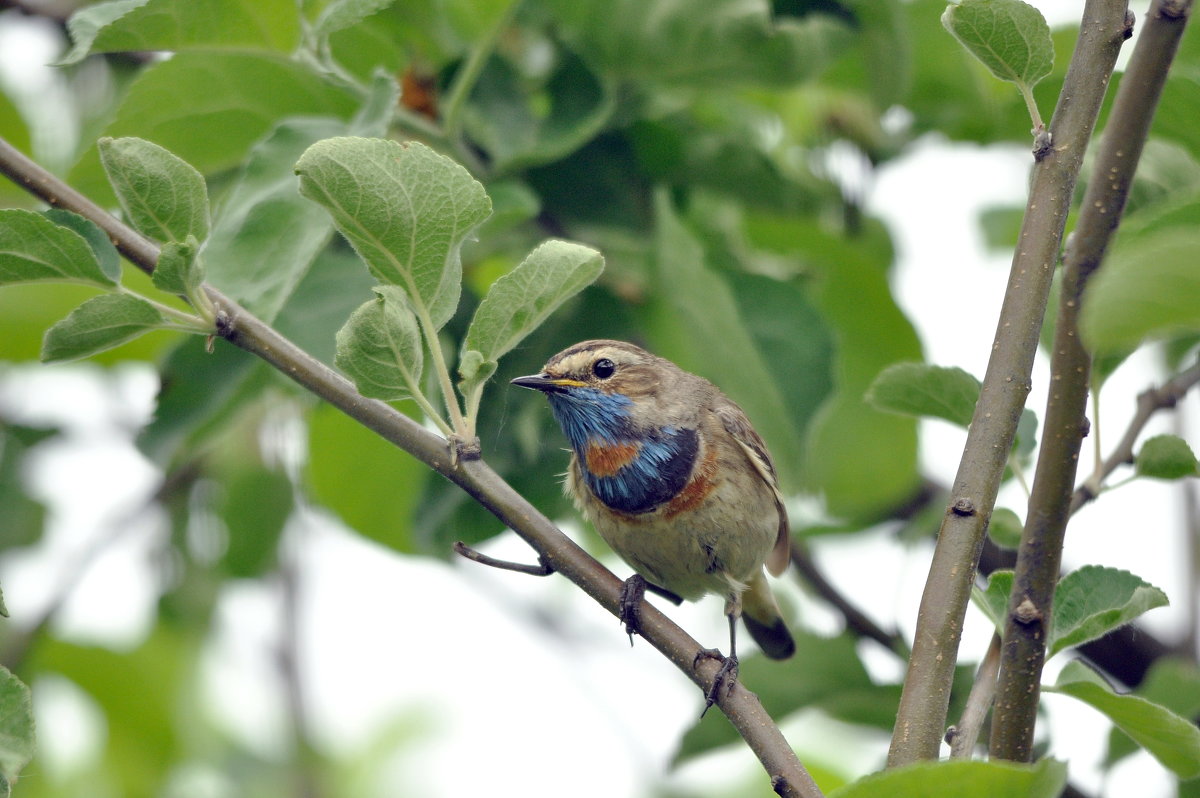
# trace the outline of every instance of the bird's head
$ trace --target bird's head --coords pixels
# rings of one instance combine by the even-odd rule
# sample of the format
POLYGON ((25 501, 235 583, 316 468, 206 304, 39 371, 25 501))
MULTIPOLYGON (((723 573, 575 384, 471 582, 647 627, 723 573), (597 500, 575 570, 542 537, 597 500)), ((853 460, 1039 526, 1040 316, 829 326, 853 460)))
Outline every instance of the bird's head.
POLYGON ((660 427, 674 420, 662 417, 664 388, 681 371, 671 363, 629 343, 610 340, 589 340, 572 346, 552 357, 540 373, 514 379, 512 384, 546 393, 556 418, 576 449, 580 449, 596 438, 613 442, 634 437, 641 430, 660 427))

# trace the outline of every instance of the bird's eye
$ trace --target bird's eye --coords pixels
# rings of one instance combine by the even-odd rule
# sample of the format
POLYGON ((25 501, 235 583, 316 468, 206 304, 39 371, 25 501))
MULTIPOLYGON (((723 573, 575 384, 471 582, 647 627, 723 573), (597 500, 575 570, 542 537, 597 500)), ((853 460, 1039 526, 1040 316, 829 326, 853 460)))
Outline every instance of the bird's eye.
POLYGON ((613 375, 616 369, 616 365, 609 358, 600 358, 592 366, 592 371, 595 376, 600 379, 608 379, 613 375))

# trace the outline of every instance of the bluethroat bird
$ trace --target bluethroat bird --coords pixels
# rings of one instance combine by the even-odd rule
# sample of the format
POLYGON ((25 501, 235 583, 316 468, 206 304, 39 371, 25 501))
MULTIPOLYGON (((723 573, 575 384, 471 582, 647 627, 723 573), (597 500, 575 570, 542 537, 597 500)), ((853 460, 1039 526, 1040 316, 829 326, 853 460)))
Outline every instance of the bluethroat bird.
MULTIPOLYGON (((789 528, 771 456, 742 409, 710 382, 627 342, 589 339, 552 356, 541 373, 512 380, 515 385, 543 392, 572 449, 565 485, 567 493, 609 546, 638 573, 623 585, 621 617, 631 637, 636 630, 638 605, 647 586, 673 600, 696 600, 711 592, 723 596, 730 627, 730 651, 707 698, 710 706, 726 681, 730 690, 737 670, 736 623, 739 616, 767 656, 781 660, 794 654, 795 643, 783 621, 762 569, 778 577, 789 563, 789 528)), ((721 658, 714 650, 696 655, 721 658)))

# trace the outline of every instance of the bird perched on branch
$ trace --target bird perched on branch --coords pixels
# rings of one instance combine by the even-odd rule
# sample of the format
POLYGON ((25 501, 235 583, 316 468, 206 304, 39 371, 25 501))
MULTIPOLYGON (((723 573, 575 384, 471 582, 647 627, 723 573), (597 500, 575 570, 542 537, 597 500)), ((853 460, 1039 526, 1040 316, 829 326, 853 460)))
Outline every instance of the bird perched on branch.
POLYGON ((767 656, 783 660, 796 649, 762 570, 780 576, 789 561, 789 527, 770 454, 743 411, 712 383, 632 344, 611 340, 590 340, 574 345, 551 358, 539 374, 513 379, 513 384, 543 392, 573 451, 566 479, 566 491, 602 537, 637 573, 624 583, 620 616, 631 636, 637 629, 637 609, 647 586, 673 599, 697 600, 709 592, 724 596, 730 627, 730 654, 724 658, 712 650, 696 654, 724 659, 707 699, 710 707, 725 684, 730 690, 737 672, 736 623, 739 616, 767 656))

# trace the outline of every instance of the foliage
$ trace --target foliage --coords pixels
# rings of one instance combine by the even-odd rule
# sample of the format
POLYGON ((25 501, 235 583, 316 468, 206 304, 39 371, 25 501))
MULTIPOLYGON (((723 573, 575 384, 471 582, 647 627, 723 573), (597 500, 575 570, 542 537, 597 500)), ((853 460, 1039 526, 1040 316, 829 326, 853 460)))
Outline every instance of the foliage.
MULTIPOLYGON (((353 382, 361 396, 395 404, 466 451, 478 436, 484 460, 550 518, 567 514, 552 421, 539 404, 498 396, 506 378, 536 371, 551 352, 589 336, 631 339, 720 384, 746 411, 773 450, 786 494, 820 497, 825 518, 793 518, 797 536, 833 530, 847 536, 941 510, 918 461, 918 417, 971 426, 982 383, 967 370, 923 362, 918 333, 892 289, 893 237, 851 188, 822 166, 831 152, 850 150, 871 170, 900 157, 929 130, 956 142, 1029 144, 1027 113, 1036 127, 1062 84, 1076 30, 1050 32, 1039 11, 1017 0, 796 2, 507 0, 394 3, 389 0, 114 0, 83 6, 69 19, 59 69, 81 119, 68 181, 161 247, 151 279, 119 260, 113 240, 92 221, 0 189, 0 352, 5 360, 152 362, 163 380, 154 415, 137 442, 165 477, 152 505, 169 520, 164 589, 149 636, 130 652, 75 645, 48 626, 13 670, 27 682, 63 675, 92 698, 109 727, 105 760, 94 775, 115 794, 165 794, 175 768, 218 747, 212 729, 184 730, 193 663, 213 622, 212 604, 238 580, 286 580, 288 519, 321 506, 366 538, 406 557, 449 557, 451 540, 486 541, 504 528, 466 493, 217 336, 227 333, 208 292, 217 288, 353 382), (308 455, 297 469, 279 462, 259 436, 281 411, 302 420, 308 455), (200 556, 193 544, 195 518, 218 518, 228 535, 214 556, 200 556), (100 104, 89 101, 90 69, 118 88, 100 104)), ((1189 352, 1200 324, 1193 246, 1200 140, 1191 122, 1200 47, 1185 42, 1131 200, 1128 228, 1085 295, 1081 331, 1103 374, 1148 339, 1189 352)), ((873 680, 854 634, 818 635, 796 619, 799 654, 785 666, 748 656, 741 671, 775 718, 815 710, 867 733, 892 730, 901 685, 873 680)), ((1091 705, 1182 779, 1197 776, 1196 704, 1149 685, 1142 696, 1119 695, 1083 666, 1070 664, 1052 690, 1091 705)), ((1091 642, 1167 601, 1164 593, 1128 571, 1088 565, 1063 575, 1056 591, 1047 655, 1091 642)), ((923 764, 867 776, 833 795, 1059 795, 1068 765, 1046 758, 1031 766, 978 761, 923 764)), ((38 542, 46 513, 19 475, 47 435, 0 419, 0 558, 38 542)), ((33 755, 27 688, 0 670, 0 793, 33 755)), ((1178 480, 1198 474, 1193 450, 1181 437, 1157 436, 1139 445, 1134 476, 1178 480)), ((736 739, 731 725, 713 715, 684 733, 677 759, 701 756, 736 739)), ((0 135, 24 151, 43 133, 17 99, 0 93, 0 135)), ((1022 476, 1037 447, 1038 416, 1024 410, 1004 479, 1022 476)), ((974 597, 1002 631, 1013 575, 1001 570, 974 597)), ((1004 507, 990 518, 993 538, 1015 549, 1024 524, 1004 507)), ((296 767, 333 767, 308 754, 314 744, 297 718, 296 767)), ((269 782, 274 765, 240 750, 229 758, 269 782)), ((973 669, 962 666, 953 706, 960 708, 973 669)), ((16 793, 49 794, 30 779, 16 793)))

